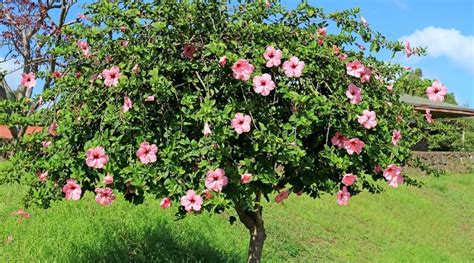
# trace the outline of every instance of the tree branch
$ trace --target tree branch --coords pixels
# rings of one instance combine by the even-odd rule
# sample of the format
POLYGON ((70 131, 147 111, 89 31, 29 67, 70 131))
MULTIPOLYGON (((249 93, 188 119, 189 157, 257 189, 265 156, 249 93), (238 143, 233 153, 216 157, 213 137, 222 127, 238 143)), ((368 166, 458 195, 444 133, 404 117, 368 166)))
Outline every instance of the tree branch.
MULTIPOLYGON (((64 26, 65 20, 70 8, 77 1, 71 1, 68 5, 66 0, 62 0, 62 4, 60 16, 58 24, 57 30, 61 30, 64 26)), ((51 80, 51 76, 47 76, 45 82, 43 86, 43 90, 45 90, 49 88, 51 84, 52 78, 51 80)), ((56 68, 56 63, 57 59, 56 58, 52 58, 50 64, 50 72, 54 72, 56 68)), ((56 45, 58 44, 62 36, 58 35, 56 39, 56 45)))

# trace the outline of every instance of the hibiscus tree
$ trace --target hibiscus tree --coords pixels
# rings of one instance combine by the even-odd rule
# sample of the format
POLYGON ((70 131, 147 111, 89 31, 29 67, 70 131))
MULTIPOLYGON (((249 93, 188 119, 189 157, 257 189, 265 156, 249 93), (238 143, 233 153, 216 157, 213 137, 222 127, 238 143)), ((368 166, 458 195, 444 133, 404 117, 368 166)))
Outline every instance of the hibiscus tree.
MULTIPOLYGON (((59 58, 67 59, 66 68, 54 83, 54 87, 43 95, 44 102, 55 105, 41 111, 50 129, 21 142, 22 152, 12 159, 15 167, 26 167, 11 173, 16 176, 31 176, 26 182, 32 182, 30 201, 46 206, 54 199, 78 200, 87 191, 95 192, 97 204, 113 206, 118 194, 123 194, 126 199, 138 204, 147 196, 156 196, 162 209, 176 209, 181 217, 196 215, 205 210, 218 213, 226 210, 240 219, 250 233, 248 262, 260 262, 266 236, 262 206, 267 202, 285 203, 302 194, 317 197, 324 192, 334 193, 334 205, 351 205, 351 197, 362 191, 371 191, 379 187, 373 180, 384 180, 390 188, 409 181, 401 168, 410 156, 409 147, 417 141, 419 130, 407 122, 414 118, 426 123, 406 105, 401 105, 396 89, 390 92, 387 88, 403 71, 402 67, 370 58, 355 50, 347 34, 351 32, 374 52, 384 49, 401 53, 405 48, 404 43, 387 41, 358 18, 357 10, 325 15, 321 10, 302 3, 296 13, 282 9, 273 1, 257 1, 233 7, 219 1, 168 1, 159 5, 149 1, 99 1, 85 11, 90 22, 70 25, 63 30, 69 38, 58 42, 58 48, 51 51, 59 58)), ((33 84, 33 75, 25 77, 25 87, 33 84)), ((420 54, 420 48, 410 48, 412 55, 420 54)))

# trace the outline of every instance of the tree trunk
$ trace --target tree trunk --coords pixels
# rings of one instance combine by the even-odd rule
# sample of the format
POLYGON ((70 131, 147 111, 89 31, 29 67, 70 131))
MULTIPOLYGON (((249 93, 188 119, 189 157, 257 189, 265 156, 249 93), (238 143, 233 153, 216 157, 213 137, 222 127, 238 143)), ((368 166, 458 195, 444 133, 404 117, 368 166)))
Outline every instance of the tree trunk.
POLYGON ((250 234, 250 238, 248 250, 248 256, 247 263, 260 263, 262 255, 264 242, 266 238, 266 235, 262 217, 261 207, 258 207, 258 211, 248 211, 244 210, 240 207, 236 207, 236 210, 242 223, 246 226, 250 234))
POLYGON ((265 230, 263 226, 263 225, 260 227, 254 227, 253 231, 250 231, 250 235, 251 235, 249 244, 248 253, 248 257, 247 262, 250 263, 260 263, 262 255, 264 242, 266 238, 265 230))

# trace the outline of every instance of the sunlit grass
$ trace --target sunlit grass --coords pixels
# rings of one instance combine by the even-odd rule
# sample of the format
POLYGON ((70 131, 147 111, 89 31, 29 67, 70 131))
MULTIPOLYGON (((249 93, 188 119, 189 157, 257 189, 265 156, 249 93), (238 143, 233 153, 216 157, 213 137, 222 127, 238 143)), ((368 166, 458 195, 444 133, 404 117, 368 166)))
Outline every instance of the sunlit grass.
MULTIPOLYGON (((335 197, 327 195, 318 200, 292 195, 282 206, 274 203, 265 204, 264 215, 268 236, 263 259, 267 262, 313 262, 317 261, 358 262, 437 262, 442 261, 461 262, 474 261, 474 230, 474 194, 472 190, 474 183, 474 175, 450 175, 437 178, 419 177, 427 184, 421 188, 405 186, 376 195, 364 193, 351 199, 349 207, 336 206, 335 197)), ((30 209, 31 218, 18 222, 18 218, 11 215, 15 211, 22 208, 21 199, 25 189, 17 185, 0 186, 0 237, 4 240, 0 244, 0 256, 7 261, 26 262, 115 262, 120 261, 161 262, 241 262, 245 260, 248 233, 240 223, 228 224, 228 215, 208 215, 190 216, 183 220, 174 221, 174 210, 161 210, 158 201, 150 199, 140 206, 129 204, 120 197, 112 206, 104 207, 96 204, 90 192, 79 202, 57 202, 48 210, 30 209), (12 242, 6 240, 8 236, 14 237, 12 242)))

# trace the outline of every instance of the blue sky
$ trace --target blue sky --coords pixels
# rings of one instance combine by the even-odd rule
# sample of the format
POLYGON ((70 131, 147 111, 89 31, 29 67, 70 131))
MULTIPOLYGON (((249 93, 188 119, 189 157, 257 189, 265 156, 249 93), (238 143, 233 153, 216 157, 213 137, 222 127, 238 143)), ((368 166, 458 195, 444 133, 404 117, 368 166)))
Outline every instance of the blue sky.
MULTIPOLYGON (((315 6, 323 7, 326 12, 359 7, 361 8, 361 14, 369 22, 369 26, 393 40, 401 40, 410 39, 412 46, 417 45, 427 47, 428 56, 420 58, 412 58, 407 59, 402 55, 395 57, 393 61, 407 66, 422 68, 425 78, 437 79, 444 83, 450 91, 454 93, 459 104, 474 108, 474 0, 309 0, 308 2, 315 6)), ((300 2, 292 0, 283 0, 282 3, 289 8, 293 8, 300 2)), ((390 58, 382 53, 381 58, 388 59, 390 58)))
MULTIPOLYGON (((401 55, 396 57, 392 60, 406 66, 422 68, 425 77, 439 80, 447 86, 450 92, 454 93, 459 104, 474 108, 474 0, 308 0, 310 4, 324 8, 326 12, 357 7, 361 7, 361 13, 368 21, 370 27, 382 33, 392 40, 403 40, 408 39, 412 42, 412 46, 418 45, 428 47, 428 56, 420 58, 412 58, 407 59, 401 55)), ((19 84, 18 73, 7 77, 7 81, 14 87, 19 84)), ((282 3, 289 8, 293 8, 301 1, 295 0, 283 0, 282 3)), ((81 12, 79 8, 74 8, 69 15, 72 20, 81 12)), ((386 54, 381 54, 379 58, 390 59, 386 54)), ((79 0, 80 5, 91 0, 79 0)), ((5 68, 5 64, 0 66, 5 68)))

